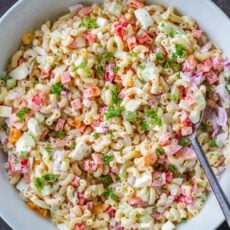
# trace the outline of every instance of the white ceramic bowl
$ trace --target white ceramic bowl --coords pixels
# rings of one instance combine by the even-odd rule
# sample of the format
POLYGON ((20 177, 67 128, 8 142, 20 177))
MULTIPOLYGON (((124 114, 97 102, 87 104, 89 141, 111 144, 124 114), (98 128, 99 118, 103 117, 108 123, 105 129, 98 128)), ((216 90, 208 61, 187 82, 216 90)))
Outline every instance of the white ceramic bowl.
MULTIPOLYGON (((46 19, 54 19, 68 11, 68 6, 81 2, 89 3, 96 2, 98 3, 103 1, 53 0, 20 0, 0 19, 0 45, 1 49, 0 72, 2 72, 7 61, 12 52, 17 49, 21 35, 28 30, 34 29, 43 23, 46 19)), ((167 6, 175 6, 184 15, 189 15, 196 19, 203 30, 206 31, 210 38, 216 45, 224 50, 225 55, 230 56, 230 22, 224 13, 209 0, 194 0, 190 1, 182 0, 149 0, 148 3, 161 3, 167 6)), ((52 230, 57 228, 52 223, 40 217, 28 208, 20 198, 16 190, 9 184, 4 167, 4 156, 0 153, 0 214, 11 227, 16 230, 52 230)), ((213 195, 211 195, 201 213, 187 223, 180 226, 179 229, 188 230, 194 229, 199 230, 206 229, 211 230, 216 228, 224 219, 221 211, 213 195)), ((222 177, 221 183, 229 199, 230 199, 230 180, 227 178, 230 173, 226 171, 222 177)))

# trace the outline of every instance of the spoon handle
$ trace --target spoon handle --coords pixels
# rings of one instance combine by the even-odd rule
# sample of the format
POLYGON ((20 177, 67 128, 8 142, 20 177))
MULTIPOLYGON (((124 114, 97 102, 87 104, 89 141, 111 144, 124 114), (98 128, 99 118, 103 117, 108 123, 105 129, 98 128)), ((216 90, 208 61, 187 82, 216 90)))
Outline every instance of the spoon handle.
POLYGON ((195 152, 196 152, 198 159, 201 165, 202 166, 208 180, 213 191, 220 206, 222 210, 229 227, 230 227, 230 206, 229 202, 220 185, 208 161, 205 154, 202 149, 195 135, 190 137, 190 140, 195 152))

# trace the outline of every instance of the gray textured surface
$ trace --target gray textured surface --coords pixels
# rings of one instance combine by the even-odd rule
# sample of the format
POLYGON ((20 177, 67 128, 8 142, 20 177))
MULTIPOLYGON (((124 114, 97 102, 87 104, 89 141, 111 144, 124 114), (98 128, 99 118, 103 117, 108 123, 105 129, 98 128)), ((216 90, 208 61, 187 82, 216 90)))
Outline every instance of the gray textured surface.
MULTIPOLYGON (((213 0, 226 14, 230 17, 230 0, 213 0)), ((17 0, 0 0, 0 15, 2 15, 10 6, 14 4, 17 0)), ((0 217, 0 230, 10 230, 10 229, 0 217)), ((219 229, 220 230, 225 230, 230 229, 226 226, 228 225, 223 224, 219 229)), ((16 229, 19 230, 24 230, 22 229, 16 229)), ((189 4, 188 2, 187 4, 189 4)))

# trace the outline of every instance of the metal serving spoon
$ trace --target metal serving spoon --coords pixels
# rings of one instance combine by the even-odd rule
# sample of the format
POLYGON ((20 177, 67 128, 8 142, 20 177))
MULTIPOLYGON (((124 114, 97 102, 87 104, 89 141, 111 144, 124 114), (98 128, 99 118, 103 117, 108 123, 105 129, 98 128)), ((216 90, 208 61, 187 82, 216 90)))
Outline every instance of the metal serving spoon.
POLYGON ((206 156, 199 143, 197 139, 197 130, 198 130, 207 111, 207 107, 204 112, 203 111, 202 116, 199 122, 195 126, 194 133, 187 137, 189 138, 194 150, 201 165, 202 166, 210 185, 222 210, 229 228, 230 226, 230 204, 215 175, 208 161, 206 156))

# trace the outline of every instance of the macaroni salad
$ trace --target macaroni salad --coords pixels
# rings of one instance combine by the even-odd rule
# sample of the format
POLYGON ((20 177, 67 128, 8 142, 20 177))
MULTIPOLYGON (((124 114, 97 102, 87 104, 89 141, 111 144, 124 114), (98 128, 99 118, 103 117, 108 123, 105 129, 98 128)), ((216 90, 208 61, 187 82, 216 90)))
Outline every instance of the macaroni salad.
POLYGON ((203 206, 210 188, 207 180, 192 148, 187 138, 193 132, 194 124, 198 123, 205 108, 208 107, 204 120, 198 132, 198 138, 216 175, 224 171, 226 165, 230 163, 228 114, 230 99, 230 63, 222 56, 222 52, 212 44, 194 20, 188 16, 180 16, 173 7, 165 8, 160 5, 145 5, 141 0, 115 1, 105 0, 103 5, 84 6, 79 4, 70 7, 70 12, 53 23, 46 21, 39 30, 26 32, 22 38, 22 45, 13 55, 1 81, 0 100, 1 131, 0 136, 2 146, 8 157, 6 167, 11 185, 15 186, 29 207, 45 217, 49 217, 62 230, 110 229, 171 230, 178 224, 186 221, 199 213, 203 206))

